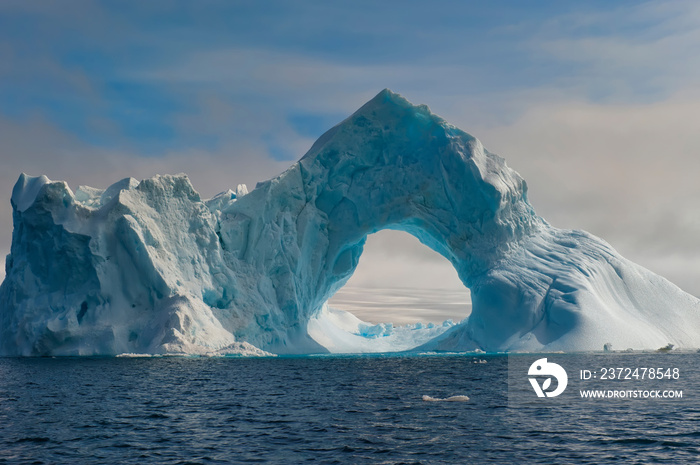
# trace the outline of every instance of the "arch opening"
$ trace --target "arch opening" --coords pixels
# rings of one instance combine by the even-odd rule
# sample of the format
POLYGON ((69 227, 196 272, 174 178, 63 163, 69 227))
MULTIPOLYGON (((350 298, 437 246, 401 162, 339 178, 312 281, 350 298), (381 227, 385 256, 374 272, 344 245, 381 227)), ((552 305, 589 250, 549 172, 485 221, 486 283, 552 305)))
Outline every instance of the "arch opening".
POLYGON ((445 258, 422 243, 411 234, 399 230, 385 229, 368 236, 358 264, 349 280, 328 300, 328 305, 332 308, 349 312, 364 321, 375 324, 386 323, 401 325, 421 323, 426 324, 440 324, 447 320, 460 321, 468 317, 471 312, 471 297, 469 289, 461 282, 455 269, 445 258))

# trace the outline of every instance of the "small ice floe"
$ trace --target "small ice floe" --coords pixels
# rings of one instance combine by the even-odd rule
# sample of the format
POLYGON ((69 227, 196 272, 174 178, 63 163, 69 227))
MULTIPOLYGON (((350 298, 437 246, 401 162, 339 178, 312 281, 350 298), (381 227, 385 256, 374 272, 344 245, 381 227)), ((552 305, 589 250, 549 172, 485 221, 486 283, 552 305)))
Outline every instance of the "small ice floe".
POLYGON ((669 352, 673 350, 674 348, 674 344, 670 343, 663 347, 660 348, 656 351, 659 352, 669 352))
POLYGON ((487 363, 487 361, 482 359, 478 359, 480 360, 474 360, 473 363, 478 364, 483 364, 487 363))
POLYGON ((121 353, 116 355, 117 358, 151 358, 156 356, 152 354, 138 353, 121 353))
POLYGON ((421 400, 428 402, 466 402, 470 400, 469 396, 463 395, 457 395, 445 398, 435 398, 427 395, 423 395, 421 400))

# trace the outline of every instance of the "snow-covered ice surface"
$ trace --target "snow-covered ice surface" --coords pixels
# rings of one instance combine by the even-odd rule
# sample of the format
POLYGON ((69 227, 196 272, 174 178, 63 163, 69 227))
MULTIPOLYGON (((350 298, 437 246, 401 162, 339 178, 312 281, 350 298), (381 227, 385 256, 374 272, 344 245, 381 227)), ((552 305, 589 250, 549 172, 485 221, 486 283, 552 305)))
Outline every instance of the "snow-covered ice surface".
POLYGON ((141 181, 127 178, 103 190, 81 186, 75 193, 65 183, 22 174, 13 191, 13 241, 0 294, 0 353, 23 355, 162 354, 246 353, 257 349, 280 354, 403 350, 434 351, 552 351, 601 350, 607 342, 618 348, 655 349, 671 343, 681 348, 700 347, 700 302, 666 280, 621 257, 608 243, 586 232, 556 229, 537 216, 527 199, 527 183, 500 158, 486 150, 478 140, 432 114, 426 106, 415 106, 387 89, 321 137, 301 160, 277 177, 260 184, 249 193, 243 185, 203 201, 185 175, 155 177, 141 181), (413 329, 368 324, 323 306, 354 272, 367 235, 383 229, 404 230, 449 260, 472 295, 472 313, 460 325, 413 329))
POLYGON ((420 323, 396 326, 390 323, 384 323, 374 324, 363 322, 351 313, 324 306, 320 314, 310 319, 308 326, 309 335, 316 341, 332 353, 370 353, 404 351, 409 350, 426 343, 455 325, 450 319, 440 325, 420 323))

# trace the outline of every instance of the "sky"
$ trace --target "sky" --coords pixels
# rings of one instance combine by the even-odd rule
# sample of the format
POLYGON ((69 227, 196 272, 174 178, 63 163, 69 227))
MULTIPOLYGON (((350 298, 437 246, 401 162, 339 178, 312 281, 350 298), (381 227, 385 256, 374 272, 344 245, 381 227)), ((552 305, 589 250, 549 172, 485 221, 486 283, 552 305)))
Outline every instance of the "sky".
MULTIPOLYGON (((146 178, 156 174, 185 172, 205 198, 244 182, 249 187, 278 174, 301 157, 319 135, 350 114, 384 88, 390 88, 477 137, 528 181, 530 203, 553 226, 586 230, 605 239, 624 256, 664 276, 690 293, 700 297, 700 60, 700 4, 692 1, 537 1, 367 1, 339 2, 317 1, 21 1, 0 1, 0 253, 9 254, 12 226, 11 189, 21 172, 67 181, 72 188, 82 185, 105 187, 124 177, 146 178)), ((334 300, 372 321, 458 318, 468 313, 468 296, 447 261, 404 233, 380 232, 370 237, 356 274, 334 300), (412 302, 401 301, 397 287, 416 290, 412 302)))

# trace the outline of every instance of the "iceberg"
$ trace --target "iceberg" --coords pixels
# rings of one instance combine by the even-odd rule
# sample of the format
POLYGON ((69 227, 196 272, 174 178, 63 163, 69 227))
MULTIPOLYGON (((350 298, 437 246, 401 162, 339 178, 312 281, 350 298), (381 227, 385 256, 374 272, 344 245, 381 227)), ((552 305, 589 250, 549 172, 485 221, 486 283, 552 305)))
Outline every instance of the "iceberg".
POLYGON ((295 165, 249 192, 244 185, 203 200, 185 175, 165 175, 143 180, 124 179, 103 190, 81 186, 74 193, 66 183, 22 174, 12 192, 14 232, 4 281, 0 287, 0 354, 13 355, 208 354, 222 352, 293 354, 406 350, 429 351, 561 351, 598 350, 606 344, 649 350, 671 343, 679 347, 700 347, 700 302, 665 279, 621 257, 607 242, 583 231, 556 229, 535 213, 527 198, 527 183, 500 158, 484 148, 480 141, 430 112, 427 106, 415 105, 386 89, 345 120, 325 133, 295 165), (353 275, 368 235, 386 228, 408 232, 448 260, 472 295, 472 313, 461 323, 410 330, 361 322, 349 314, 326 308, 326 302, 353 275))

